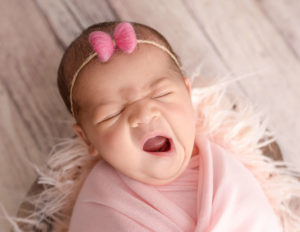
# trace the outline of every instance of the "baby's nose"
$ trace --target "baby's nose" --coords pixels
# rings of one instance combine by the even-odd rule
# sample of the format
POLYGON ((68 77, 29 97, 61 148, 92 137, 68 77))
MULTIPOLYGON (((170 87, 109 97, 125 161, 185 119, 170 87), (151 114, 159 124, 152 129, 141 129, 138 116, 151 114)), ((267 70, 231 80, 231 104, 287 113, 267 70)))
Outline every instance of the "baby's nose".
POLYGON ((137 102, 132 105, 132 110, 130 115, 128 119, 129 121, 130 126, 134 128, 142 125, 150 123, 153 119, 156 119, 160 117, 160 113, 156 106, 150 101, 152 100, 146 100, 138 102, 137 102))

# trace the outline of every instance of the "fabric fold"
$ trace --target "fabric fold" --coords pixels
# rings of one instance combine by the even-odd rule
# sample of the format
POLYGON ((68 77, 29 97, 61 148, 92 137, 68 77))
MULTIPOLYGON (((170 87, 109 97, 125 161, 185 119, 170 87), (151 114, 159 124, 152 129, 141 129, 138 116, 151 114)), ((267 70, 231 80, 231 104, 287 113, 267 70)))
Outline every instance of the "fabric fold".
POLYGON ((190 232, 194 231, 201 232, 219 232, 223 231, 238 232, 263 232, 268 231, 277 232, 282 231, 279 219, 275 214, 259 183, 248 169, 229 152, 220 146, 211 142, 207 138, 198 136, 195 140, 200 153, 192 157, 186 170, 175 180, 167 185, 157 186, 144 184, 122 174, 114 169, 105 161, 101 161, 94 167, 83 186, 74 207, 70 225, 70 232, 85 231, 89 232, 104 231, 98 228, 105 228, 105 231, 127 231, 190 232))

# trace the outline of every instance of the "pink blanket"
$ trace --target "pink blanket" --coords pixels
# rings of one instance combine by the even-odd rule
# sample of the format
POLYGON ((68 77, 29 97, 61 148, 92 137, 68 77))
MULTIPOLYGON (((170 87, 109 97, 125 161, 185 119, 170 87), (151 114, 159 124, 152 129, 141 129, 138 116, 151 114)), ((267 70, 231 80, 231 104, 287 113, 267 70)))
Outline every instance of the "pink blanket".
POLYGON ((82 188, 74 207, 70 225, 70 232, 97 232, 101 231, 110 232, 128 231, 132 232, 139 231, 176 232, 183 231, 212 232, 253 232, 282 231, 279 218, 275 214, 259 183, 248 169, 231 154, 219 146, 202 137, 197 137, 196 142, 200 150, 198 155, 193 156, 188 167, 182 175, 170 184, 162 186, 147 185, 136 181, 115 170, 104 161, 99 161, 88 176, 82 188))

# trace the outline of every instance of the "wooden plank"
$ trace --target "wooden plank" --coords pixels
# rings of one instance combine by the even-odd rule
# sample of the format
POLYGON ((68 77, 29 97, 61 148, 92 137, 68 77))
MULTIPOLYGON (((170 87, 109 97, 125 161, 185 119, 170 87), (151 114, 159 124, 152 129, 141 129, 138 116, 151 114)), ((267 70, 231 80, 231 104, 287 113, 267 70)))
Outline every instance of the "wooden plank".
POLYGON ((52 1, 36 0, 36 3, 47 20, 49 25, 62 47, 66 48, 71 42, 80 32, 82 28, 79 22, 75 19, 70 11, 66 6, 63 1, 52 1))
MULTIPOLYGON (((262 0, 260 1, 256 1, 257 5, 263 13, 267 20, 269 20, 271 24, 273 24, 274 28, 282 38, 288 47, 291 53, 298 64, 297 66, 299 67, 300 55, 300 33, 298 29, 300 20, 300 1, 291 1, 287 2, 282 0, 276 1, 262 0)), ((283 136, 282 136, 287 148, 287 153, 290 153, 291 159, 290 157, 291 162, 298 159, 299 161, 299 156, 298 154, 300 133, 298 120, 300 115, 299 110, 300 103, 299 90, 299 83, 294 85, 294 83, 287 83, 286 91, 294 91, 289 94, 294 95, 294 101, 296 101, 296 104, 291 104, 289 99, 285 99, 284 103, 285 107, 290 109, 282 109, 290 112, 289 116, 283 115, 281 120, 290 126, 288 128, 284 128, 278 133, 283 133, 283 136), (289 131, 291 127, 293 129, 290 131, 289 131)), ((293 78, 298 79, 299 73, 298 71, 294 69, 294 65, 284 61, 282 65, 286 65, 286 69, 290 70, 290 74, 293 78)), ((283 72, 282 78, 284 79, 289 78, 283 72)), ((299 163, 297 161, 297 166, 299 163)))
POLYGON ((66 5, 70 10, 74 16, 80 23, 82 29, 87 27, 95 23, 105 21, 111 21, 118 20, 118 17, 112 9, 111 9, 109 4, 105 1, 85 0, 86 1, 70 0, 64 0, 66 5))
MULTIPOLYGON (((1 47, 0 66, 1 70, 0 79, 0 102, 1 106, 0 115, 2 122, 0 126, 0 200, 6 208, 10 214, 15 214, 19 204, 36 176, 32 167, 27 163, 43 164, 51 148, 57 142, 57 138, 71 136, 71 132, 69 120, 71 119, 60 98, 56 85, 56 71, 62 50, 45 19, 33 1, 2 0, 0 10, 0 16, 1 28, 0 33, 1 47)), ((8 224, 1 219, 0 224, 0 231, 8 231, 8 224)))
POLYGON ((270 125, 274 130, 278 138, 278 142, 283 150, 285 160, 294 162, 300 170, 300 160, 293 151, 298 151, 300 147, 298 140, 300 137, 300 124, 296 122, 300 115, 299 91, 300 81, 297 77, 300 73, 300 67, 298 62, 290 48, 282 37, 266 17, 259 9, 254 1, 245 0, 241 1, 218 1, 214 0, 204 1, 200 4, 195 0, 185 2, 190 12, 198 22, 201 22, 201 26, 216 49, 231 71, 239 73, 258 70, 266 68, 266 71, 254 77, 243 80, 240 84, 246 91, 254 103, 263 108, 270 118, 270 125))
POLYGON ((257 5, 263 13, 266 18, 274 25, 274 27, 283 38, 288 46, 289 46, 291 51, 293 52, 295 57, 299 60, 300 58, 300 32, 296 29, 299 27, 300 17, 300 1, 288 1, 280 0, 276 1, 266 0, 256 0, 257 5))
POLYGON ((96 22, 101 21, 113 20, 115 17, 108 4, 104 1, 96 1, 92 0, 82 1, 69 0, 57 1, 52 1, 36 0, 37 3, 50 25, 61 44, 65 49, 73 40, 73 39, 79 35, 83 29, 96 22))

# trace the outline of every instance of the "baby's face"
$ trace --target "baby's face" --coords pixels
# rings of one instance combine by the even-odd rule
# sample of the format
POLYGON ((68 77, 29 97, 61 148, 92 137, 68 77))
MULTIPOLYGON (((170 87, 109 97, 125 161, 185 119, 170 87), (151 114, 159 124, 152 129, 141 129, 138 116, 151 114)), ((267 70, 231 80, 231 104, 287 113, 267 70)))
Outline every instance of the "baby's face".
POLYGON ((168 54, 160 49, 150 45, 141 44, 131 55, 121 53, 113 55, 109 62, 104 64, 97 60, 92 61, 82 71, 75 85, 76 97, 80 103, 81 111, 81 127, 76 124, 72 127, 76 133, 83 138, 89 147, 89 152, 94 155, 98 154, 113 167, 129 177, 147 184, 160 185, 168 183, 177 178, 184 170, 188 164, 194 148, 195 128, 195 114, 192 106, 188 79, 183 77, 178 73, 168 54))

